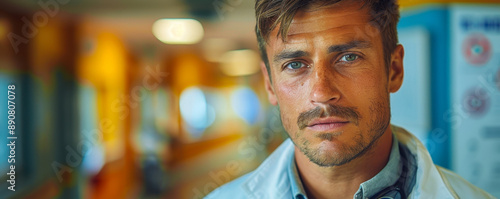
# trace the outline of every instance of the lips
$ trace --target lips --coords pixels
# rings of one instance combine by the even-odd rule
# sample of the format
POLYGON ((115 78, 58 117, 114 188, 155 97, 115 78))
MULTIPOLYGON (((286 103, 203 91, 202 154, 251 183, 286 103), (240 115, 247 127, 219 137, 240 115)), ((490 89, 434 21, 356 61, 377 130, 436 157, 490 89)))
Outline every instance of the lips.
POLYGON ((327 118, 319 118, 311 120, 308 124, 307 127, 308 128, 315 131, 334 131, 350 123, 349 121, 341 118, 329 117, 327 118))

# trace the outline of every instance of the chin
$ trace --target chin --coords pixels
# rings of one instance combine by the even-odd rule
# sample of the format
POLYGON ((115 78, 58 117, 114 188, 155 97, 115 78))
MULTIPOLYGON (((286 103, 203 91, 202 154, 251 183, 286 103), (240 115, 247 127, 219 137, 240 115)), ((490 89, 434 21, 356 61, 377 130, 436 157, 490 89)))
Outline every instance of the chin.
POLYGON ((304 142, 300 149, 304 154, 304 155, 308 157, 310 161, 320 166, 326 167, 331 166, 339 166, 347 163, 355 159, 363 154, 366 148, 366 146, 362 143, 354 143, 351 145, 344 143, 338 139, 334 139, 328 140, 329 139, 325 139, 314 142, 304 142))

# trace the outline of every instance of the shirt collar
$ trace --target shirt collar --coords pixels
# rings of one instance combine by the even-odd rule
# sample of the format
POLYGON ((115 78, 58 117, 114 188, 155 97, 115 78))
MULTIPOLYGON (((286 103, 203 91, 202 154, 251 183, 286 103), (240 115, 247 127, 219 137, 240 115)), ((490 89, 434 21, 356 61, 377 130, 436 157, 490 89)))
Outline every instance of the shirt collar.
POLYGON ((392 147, 390 155, 389 160, 384 168, 376 175, 372 178, 367 181, 363 182, 358 190, 355 195, 355 198, 368 198, 372 197, 379 192, 383 190, 383 189, 396 183, 399 178, 402 171, 402 167, 400 159, 399 143, 393 133, 393 138, 392 147))
POLYGON ((292 160, 288 166, 287 170, 288 176, 290 181, 291 189, 294 199, 303 199, 307 198, 306 195, 303 185, 300 179, 295 161, 295 155, 292 155, 292 160))
MULTIPOLYGON (((400 175, 402 171, 402 166, 400 162, 400 158, 399 143, 393 133, 393 138, 391 151, 388 162, 384 168, 376 175, 372 178, 367 181, 363 182, 360 186, 354 197, 357 198, 368 198, 373 196, 382 190, 386 187, 393 185, 398 180, 400 175)), ((295 157, 293 154, 291 160, 287 168, 288 177, 290 181, 291 189, 294 199, 303 199, 307 198, 307 196, 302 183, 300 179, 295 161, 295 157)))

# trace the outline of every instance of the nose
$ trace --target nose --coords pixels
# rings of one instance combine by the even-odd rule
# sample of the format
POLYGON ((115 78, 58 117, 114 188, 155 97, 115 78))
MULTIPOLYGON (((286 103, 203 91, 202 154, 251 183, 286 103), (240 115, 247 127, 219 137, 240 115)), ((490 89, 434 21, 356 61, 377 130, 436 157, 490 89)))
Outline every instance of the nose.
POLYGON ((332 69, 328 67, 317 68, 317 70, 313 74, 313 76, 311 80, 312 86, 310 97, 312 103, 316 105, 334 103, 339 100, 341 95, 338 88, 338 82, 335 81, 336 72, 332 69))

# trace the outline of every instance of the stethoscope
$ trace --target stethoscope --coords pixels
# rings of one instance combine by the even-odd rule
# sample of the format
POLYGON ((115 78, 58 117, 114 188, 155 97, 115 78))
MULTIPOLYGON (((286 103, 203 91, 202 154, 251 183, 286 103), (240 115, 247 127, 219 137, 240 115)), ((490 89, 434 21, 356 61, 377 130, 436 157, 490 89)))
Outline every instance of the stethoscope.
POLYGON ((407 176, 409 171, 408 167, 403 167, 403 171, 396 183, 390 186, 385 188, 372 197, 369 198, 372 199, 400 199, 408 197, 407 193, 404 188, 407 182, 407 176))
POLYGON ((406 198, 406 194, 402 193, 405 192, 400 188, 399 184, 401 184, 397 182, 396 184, 391 186, 387 187, 374 196, 369 199, 401 199, 404 195, 406 198))

